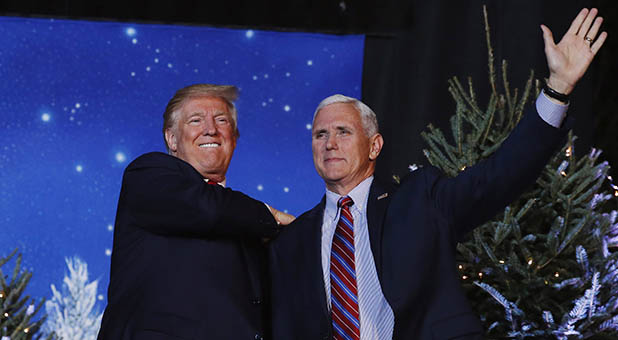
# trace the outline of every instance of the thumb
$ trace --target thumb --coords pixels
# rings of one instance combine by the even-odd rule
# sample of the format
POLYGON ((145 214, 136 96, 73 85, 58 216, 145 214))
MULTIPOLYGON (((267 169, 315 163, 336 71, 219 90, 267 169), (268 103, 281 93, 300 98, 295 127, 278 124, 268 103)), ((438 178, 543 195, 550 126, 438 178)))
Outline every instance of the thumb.
POLYGON ((540 26, 543 34, 543 38, 545 46, 546 49, 554 46, 555 45, 553 37, 553 35, 550 29, 544 25, 542 25, 540 26))

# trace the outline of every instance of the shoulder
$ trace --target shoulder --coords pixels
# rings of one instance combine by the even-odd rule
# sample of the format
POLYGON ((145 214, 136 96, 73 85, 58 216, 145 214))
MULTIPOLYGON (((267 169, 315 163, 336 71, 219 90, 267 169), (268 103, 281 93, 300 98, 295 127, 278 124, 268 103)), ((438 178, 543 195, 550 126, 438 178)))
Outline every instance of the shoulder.
POLYGON ((128 165, 127 169, 135 169, 151 167, 170 166, 174 166, 181 162, 185 162, 176 157, 165 153, 159 152, 149 152, 138 157, 134 160, 128 165))
POLYGON ((179 180, 183 182, 189 181, 197 183, 203 180, 201 174, 188 163, 174 156, 159 152, 152 152, 141 155, 130 163, 125 170, 123 176, 123 183, 137 183, 141 186, 146 185, 151 185, 154 183, 162 181, 169 183, 175 182, 179 180))
POLYGON ((438 168, 431 166, 423 166, 407 174, 396 187, 396 191, 406 192, 422 190, 429 194, 432 192, 438 182, 447 177, 438 168))
POLYGON ((314 208, 305 212, 298 217, 291 225, 292 226, 296 225, 303 226, 311 223, 317 220, 322 218, 324 211, 325 203, 324 199, 318 203, 314 208))
POLYGON ((298 238, 305 234, 314 230, 314 228, 318 228, 321 226, 323 217, 325 202, 324 197, 315 207, 305 212, 299 216, 289 225, 282 228, 281 231, 275 240, 275 243, 288 243, 287 240, 298 238))
POLYGON ((141 171, 151 169, 162 169, 176 171, 187 172, 202 177, 190 164, 179 158, 162 152, 149 152, 138 157, 129 164, 124 172, 141 171))

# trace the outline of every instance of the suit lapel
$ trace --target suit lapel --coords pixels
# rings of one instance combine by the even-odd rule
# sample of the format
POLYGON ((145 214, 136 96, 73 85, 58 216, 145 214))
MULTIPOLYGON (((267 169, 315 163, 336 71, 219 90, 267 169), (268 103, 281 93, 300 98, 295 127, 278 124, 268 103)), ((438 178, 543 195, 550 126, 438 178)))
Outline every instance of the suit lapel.
POLYGON ((393 193, 374 180, 370 189, 367 205, 367 218, 370 243, 379 280, 381 281, 382 267, 382 249, 381 245, 382 241, 382 234, 384 217, 391 197, 389 196, 393 193))
POLYGON ((323 277, 324 277, 322 265, 322 230, 323 218, 326 200, 325 195, 319 204, 312 209, 311 217, 308 222, 310 225, 306 229, 309 235, 307 235, 311 245, 310 252, 306 257, 310 261, 309 266, 309 279, 315 282, 311 286, 317 289, 314 294, 318 299, 323 316, 329 319, 329 314, 323 277))

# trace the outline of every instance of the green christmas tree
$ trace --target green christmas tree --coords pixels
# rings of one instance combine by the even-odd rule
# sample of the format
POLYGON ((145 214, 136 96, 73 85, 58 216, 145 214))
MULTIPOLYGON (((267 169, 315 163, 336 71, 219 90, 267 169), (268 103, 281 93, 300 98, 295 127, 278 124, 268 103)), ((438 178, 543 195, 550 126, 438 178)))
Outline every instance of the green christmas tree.
MULTIPOLYGON (((494 219, 475 229, 468 240, 458 245, 458 268, 463 286, 486 330, 486 337, 490 339, 618 339, 618 250, 618 188, 608 175, 609 165, 598 160, 602 151, 593 149, 584 157, 577 159, 574 151, 576 137, 569 133, 567 144, 549 162, 535 185, 494 219)), ((501 84, 497 81, 486 9, 484 10, 491 94, 487 105, 483 108, 478 104, 470 77, 465 88, 457 78, 449 79, 449 90, 456 103, 456 112, 451 118, 452 142, 440 130, 430 125, 422 135, 429 147, 423 152, 431 164, 450 176, 455 176, 466 168, 491 155, 500 145, 521 118, 526 105, 534 101, 533 91, 539 94, 539 83, 531 72, 523 90, 511 90, 507 75, 507 62, 502 61, 501 84)))
MULTIPOLYGON (((35 320, 35 316, 44 304, 44 300, 40 301, 35 308, 35 301, 28 296, 22 296, 27 285, 32 276, 31 272, 21 269, 21 263, 22 259, 21 254, 18 254, 15 260, 15 266, 11 276, 5 275, 2 269, 17 253, 17 248, 11 254, 4 258, 0 258, 0 339, 5 340, 23 340, 40 339, 39 331, 46 317, 35 320)), ((53 339, 51 335, 45 339, 53 339)))

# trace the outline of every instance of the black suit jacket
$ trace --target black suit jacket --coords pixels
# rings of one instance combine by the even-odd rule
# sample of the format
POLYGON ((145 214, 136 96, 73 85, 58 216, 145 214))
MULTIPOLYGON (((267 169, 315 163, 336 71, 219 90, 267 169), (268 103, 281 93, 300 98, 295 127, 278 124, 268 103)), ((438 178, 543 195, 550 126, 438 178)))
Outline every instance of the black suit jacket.
POLYGON ((260 238, 273 236, 277 229, 275 221, 264 204, 236 191, 219 186, 207 185, 200 174, 189 164, 175 157, 161 153, 149 153, 139 157, 128 166, 124 174, 117 212, 115 227, 108 300, 98 340, 259 339, 268 329, 268 297, 263 295, 269 284, 266 280, 266 251, 260 238))
MULTIPOLYGON (((374 181, 371 187, 367 207, 367 214, 370 243, 383 293, 394 312, 395 320, 393 339, 437 340, 446 339, 482 339, 482 330, 479 320, 473 313, 461 289, 455 263, 456 244, 466 232, 490 218, 532 184, 566 133, 566 128, 557 129, 547 124, 531 109, 496 154, 459 174, 456 178, 446 178, 435 168, 423 168, 412 173, 396 188, 387 188, 374 181)), ((293 224, 285 228, 271 246, 271 262, 273 301, 273 339, 332 339, 331 321, 325 294, 321 262, 321 230, 325 200, 323 199, 316 207, 300 216, 293 224)))

